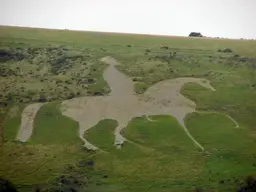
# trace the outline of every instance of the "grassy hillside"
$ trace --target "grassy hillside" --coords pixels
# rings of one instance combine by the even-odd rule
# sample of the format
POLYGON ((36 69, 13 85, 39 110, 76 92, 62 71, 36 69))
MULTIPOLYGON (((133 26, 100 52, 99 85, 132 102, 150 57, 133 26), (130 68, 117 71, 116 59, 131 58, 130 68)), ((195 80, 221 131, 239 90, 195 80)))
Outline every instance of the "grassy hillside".
POLYGON ((143 49, 146 47, 151 48, 155 47, 159 47, 159 45, 166 45, 172 48, 183 49, 215 50, 220 49, 230 48, 239 53, 244 54, 247 56, 252 56, 256 53, 254 51, 256 48, 256 42, 250 40, 246 41, 240 40, 214 39, 201 39, 193 38, 173 37, 163 36, 141 35, 120 34, 114 33, 87 32, 79 31, 59 30, 39 29, 7 27, 2 26, 1 29, 0 37, 2 41, 13 42, 17 41, 24 42, 42 43, 47 42, 50 44, 54 44, 59 45, 59 44, 72 45, 76 46, 83 47, 105 48, 110 48, 116 52, 121 52, 127 45, 131 45, 135 49, 143 49))
POLYGON ((205 191, 235 191, 243 182, 244 177, 251 175, 256 176, 256 60, 256 41, 243 40, 209 39, 105 33, 6 27, 0 27, 0 105, 3 119, 0 128, 6 142, 0 147, 0 177, 4 177, 15 183, 21 191, 32 191, 37 188, 45 189, 71 186, 78 191, 140 192, 194 191, 201 188, 205 191), (117 59, 121 64, 118 68, 133 79, 136 93, 143 93, 152 85, 162 80, 180 77, 199 77, 208 79, 217 91, 213 92, 192 83, 187 84, 181 89, 182 94, 196 102, 198 111, 215 111, 229 115, 238 122, 239 128, 235 127, 233 122, 223 114, 203 113, 194 113, 186 116, 186 124, 190 132, 205 148, 204 152, 197 149, 181 127, 173 117, 165 116, 154 116, 152 122, 143 117, 134 118, 124 130, 123 135, 131 141, 126 142, 121 151, 114 148, 114 129, 118 123, 113 119, 103 120, 85 133, 85 139, 103 150, 95 152, 86 151, 77 135, 78 123, 60 113, 59 102, 76 97, 105 95, 109 93, 109 87, 102 77, 103 70, 106 66, 98 60, 108 55, 117 59), (27 105, 36 102, 49 102, 40 109, 35 120, 33 134, 28 143, 21 143, 14 141, 19 127, 22 109, 27 105), (55 183, 62 183, 61 187, 55 183))

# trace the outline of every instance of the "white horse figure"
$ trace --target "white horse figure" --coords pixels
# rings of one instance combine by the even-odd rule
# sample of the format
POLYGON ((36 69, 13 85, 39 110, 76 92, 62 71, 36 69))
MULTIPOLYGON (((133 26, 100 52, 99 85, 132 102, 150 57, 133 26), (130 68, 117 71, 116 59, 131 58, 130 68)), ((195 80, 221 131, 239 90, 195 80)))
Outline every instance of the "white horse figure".
MULTIPOLYGON (((106 57, 100 60, 108 64, 109 64, 103 75, 111 90, 110 94, 106 96, 91 96, 75 98, 63 101, 61 107, 62 114, 67 116, 79 122, 79 136, 84 142, 85 147, 90 150, 96 150, 98 148, 87 141, 84 137, 84 132, 96 125, 100 121, 106 119, 113 119, 117 121, 118 125, 115 130, 115 146, 120 149, 126 139, 121 134, 122 129, 126 127, 129 122, 135 117, 145 116, 149 121, 153 121, 147 116, 160 115, 170 115, 176 118, 186 133, 194 143, 197 146, 202 150, 204 150, 203 146, 194 139, 185 126, 184 119, 188 113, 196 112, 196 103, 184 97, 180 92, 182 86, 189 82, 197 83, 198 84, 213 91, 216 91, 210 84, 208 80, 199 78, 179 78, 167 80, 157 83, 149 88, 144 94, 138 95, 134 93, 134 84, 132 80, 114 67, 119 64, 116 60, 110 57, 106 57)), ((238 126, 234 119, 228 116, 231 120, 235 122, 236 126, 238 126)))

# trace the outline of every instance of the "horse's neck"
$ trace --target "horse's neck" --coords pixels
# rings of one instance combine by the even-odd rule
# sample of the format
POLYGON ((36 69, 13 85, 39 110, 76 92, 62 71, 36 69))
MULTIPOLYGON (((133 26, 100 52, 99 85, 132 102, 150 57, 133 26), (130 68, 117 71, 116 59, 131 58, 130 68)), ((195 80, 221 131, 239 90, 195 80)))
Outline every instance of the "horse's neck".
POLYGON ((114 65, 110 65, 105 71, 103 75, 104 79, 108 84, 111 90, 111 91, 110 95, 121 96, 129 95, 133 95, 134 91, 133 83, 131 79, 116 69, 114 65))

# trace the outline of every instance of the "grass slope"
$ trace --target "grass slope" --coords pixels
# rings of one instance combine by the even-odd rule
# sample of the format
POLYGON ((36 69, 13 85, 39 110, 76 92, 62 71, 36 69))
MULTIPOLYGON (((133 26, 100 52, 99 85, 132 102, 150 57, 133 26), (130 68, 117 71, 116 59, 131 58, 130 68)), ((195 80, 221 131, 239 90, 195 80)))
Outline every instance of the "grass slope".
POLYGON ((114 138, 115 140, 114 133, 115 127, 117 126, 117 122, 114 120, 107 119, 101 121, 96 125, 86 132, 85 133, 84 137, 88 139, 89 142, 93 143, 93 144, 101 149, 108 151, 114 148, 114 138), (100 138, 99 136, 100 134, 100 138))
POLYGON ((124 133, 125 136, 136 143, 150 147, 162 152, 169 153, 183 151, 189 152, 190 150, 195 151, 195 147, 193 143, 188 137, 183 129, 179 124, 175 118, 168 116, 155 116, 154 119, 155 122, 146 121, 148 120, 145 118, 137 118, 132 121, 125 130, 124 133))
POLYGON ((105 181, 110 185, 117 184, 125 184, 124 191, 167 191, 171 188, 175 191, 183 190, 196 180, 201 171, 201 165, 194 162, 202 162, 203 164, 204 159, 197 151, 193 144, 186 135, 175 119, 167 116, 159 116, 154 118, 155 122, 149 122, 143 117, 133 119, 124 131, 124 136, 137 144, 135 144, 126 141, 121 151, 113 148, 113 133, 116 126, 116 122, 112 120, 106 120, 104 125, 103 121, 88 131, 86 136, 90 142, 107 151, 107 153, 103 153, 95 158, 96 165, 95 172, 99 171, 107 174, 109 178, 105 181), (110 126, 111 121, 113 124, 110 126), (181 139, 178 138, 180 135, 181 139))
POLYGON ((0 149, 0 177, 7 178, 13 182, 17 185, 23 185, 42 184, 46 183, 64 172, 68 165, 74 165, 77 163, 77 159, 81 158, 85 158, 90 155, 84 151, 81 151, 80 147, 76 145, 27 145, 8 142, 0 149))
POLYGON ((202 110, 213 110, 225 113, 229 115, 233 118, 244 128, 249 132, 253 133, 256 129, 256 123, 255 119, 256 111, 256 100, 254 99, 256 96, 256 90, 252 89, 248 84, 253 81, 248 75, 246 80, 241 74, 236 76, 229 76, 225 77, 225 81, 219 80, 213 80, 213 84, 217 91, 216 92, 212 92, 208 90, 204 89, 198 85, 191 83, 184 86, 182 90, 182 94, 189 98, 193 100, 197 103, 197 109, 202 110))
POLYGON ((3 42, 9 41, 14 42, 31 42, 39 44, 44 44, 47 42, 54 45, 64 44, 69 45, 83 47, 89 47, 109 49, 114 50, 116 53, 127 54, 122 51, 127 48, 127 45, 131 45, 131 48, 138 50, 144 49, 144 47, 150 47, 148 48, 164 45, 166 45, 172 48, 181 49, 213 50, 229 48, 234 49, 235 51, 248 56, 252 56, 255 55, 256 41, 231 40, 223 39, 208 39, 176 37, 163 36, 143 35, 120 34, 116 33, 87 32, 80 31, 58 30, 43 29, 23 28, 8 27, 2 26, 1 29, 0 37, 3 42))
POLYGON ((4 138, 5 142, 10 141, 14 141, 15 139, 20 126, 21 120, 21 114, 24 107, 22 104, 20 107, 14 107, 9 110, 9 112, 6 117, 4 121, 4 138))
POLYGON ((124 136, 139 145, 126 142, 121 151, 117 150, 113 150, 113 133, 116 126, 116 122, 112 120, 105 120, 89 130, 85 136, 92 143, 111 153, 103 153, 96 157, 95 161, 97 165, 95 170, 108 175, 107 183, 111 185, 118 184, 129 184, 124 186, 123 190, 132 191, 167 191, 171 189, 174 191, 193 191, 194 186, 199 186, 207 191, 233 191, 241 184, 242 178, 249 174, 254 175, 256 170, 254 150, 254 142, 248 138, 244 129, 238 129, 234 127, 234 123, 224 115, 216 114, 192 114, 187 117, 187 125, 192 135, 206 148, 206 153, 199 152, 174 118, 166 116, 154 116, 155 122, 149 122, 143 117, 133 119, 124 131, 124 136))
POLYGON ((242 151, 246 152, 248 149, 252 149, 249 151, 253 151, 254 143, 252 139, 248 138, 248 135, 246 135, 246 130, 242 127, 236 128, 234 123, 230 119, 223 115, 219 114, 195 114, 188 115, 187 120, 188 128, 192 135, 199 140, 200 143, 205 146, 206 150, 213 151, 213 150, 226 151, 232 151, 230 150, 238 151, 242 151))
POLYGON ((66 144, 64 145, 73 144, 77 144, 81 143, 81 142, 78 136, 78 123, 68 117, 62 115, 59 109, 59 103, 55 102, 53 103, 48 103, 41 107, 36 116, 33 133, 30 139, 30 142, 34 144, 66 144))
MULTIPOLYGON (((15 137, 20 119, 20 112, 5 121, 5 143, 0 149, 0 177, 4 176, 19 185, 45 183, 64 173, 69 164, 76 165, 82 159, 90 159, 94 161, 94 166, 92 170, 83 170, 79 167, 77 171, 101 181, 90 187, 90 191, 132 192, 136 191, 159 192, 194 191, 195 187, 201 187, 206 191, 234 191, 241 183, 243 178, 248 175, 255 175, 255 159, 256 123, 255 118, 256 110, 256 65, 255 61, 256 41, 186 38, 158 36, 103 33, 5 27, 0 27, 0 49, 9 52, 8 61, 0 60, 0 87, 2 91, 0 97, 0 109, 24 103, 37 102, 40 98, 50 101, 63 100, 69 98, 86 95, 103 95, 109 92, 108 87, 102 78, 102 72, 105 66, 97 60, 102 57, 109 55, 115 57, 121 64, 118 68, 132 78, 135 83, 135 92, 142 93, 156 82, 177 77, 198 77, 208 79, 217 91, 212 92, 191 83, 184 86, 181 93, 196 102, 198 110, 213 110, 228 114, 238 122, 242 129, 235 129, 232 122, 223 115, 203 114, 191 114, 187 119, 187 125, 192 135, 206 148, 206 152, 201 152, 197 150, 181 128, 173 118, 165 116, 152 117, 157 121, 149 122, 144 118, 134 118, 124 130, 124 135, 134 143, 126 142, 122 150, 116 150, 113 145, 114 139, 113 133, 116 126, 115 120, 103 120, 85 133, 85 137, 93 144, 103 149, 106 152, 89 153, 81 148, 81 142, 77 135, 77 123, 70 119, 61 115, 57 103, 49 103, 42 107, 35 120, 35 129, 31 138, 30 143, 23 145, 11 142, 15 137), (227 48, 233 51, 228 53, 221 51, 227 48)), ((88 188, 80 190, 88 191, 88 188)))
POLYGON ((256 156, 255 149, 256 143, 249 137, 244 128, 235 128, 234 123, 229 119, 223 115, 217 114, 202 114, 192 113, 187 118, 187 125, 190 132, 205 148, 208 153, 207 160, 205 166, 204 171, 201 178, 210 177, 209 184, 215 185, 217 181, 222 182, 224 186, 228 184, 231 186, 239 183, 239 178, 248 174, 255 175, 256 171, 256 156))

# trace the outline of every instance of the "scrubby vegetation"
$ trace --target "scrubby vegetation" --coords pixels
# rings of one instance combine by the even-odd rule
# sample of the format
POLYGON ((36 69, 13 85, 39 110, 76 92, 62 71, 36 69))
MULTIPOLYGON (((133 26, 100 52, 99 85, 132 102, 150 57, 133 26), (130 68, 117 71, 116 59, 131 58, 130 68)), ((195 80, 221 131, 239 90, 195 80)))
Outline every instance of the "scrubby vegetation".
POLYGON ((86 49, 81 49, 67 48, 63 46, 53 47, 30 47, 30 45, 17 46, 14 44, 3 44, 1 45, 0 58, 1 58, 0 63, 1 67, 0 71, 0 75, 3 79, 1 85, 1 104, 3 105, 7 105, 14 102, 22 103, 41 102, 53 101, 74 98, 72 97, 79 96, 92 95, 99 94, 104 95, 109 91, 107 85, 103 82, 101 76, 105 65, 99 63, 98 58, 93 57, 91 52, 86 49), (89 88, 93 86, 98 88, 89 88))

